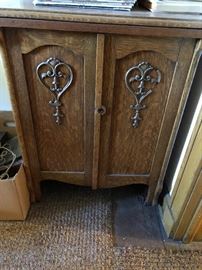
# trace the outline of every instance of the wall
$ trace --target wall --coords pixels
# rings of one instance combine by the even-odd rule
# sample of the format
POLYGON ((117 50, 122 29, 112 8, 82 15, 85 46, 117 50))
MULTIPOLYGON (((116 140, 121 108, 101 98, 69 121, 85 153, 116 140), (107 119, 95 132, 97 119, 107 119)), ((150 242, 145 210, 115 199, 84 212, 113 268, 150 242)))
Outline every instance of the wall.
POLYGON ((11 111, 12 109, 11 105, 10 100, 8 89, 7 83, 6 81, 6 77, 3 66, 1 55, 0 56, 0 111, 11 111))
POLYGON ((193 116, 195 112, 196 107, 202 91, 202 78, 201 74, 202 66, 202 56, 200 56, 200 60, 196 71, 195 76, 187 102, 183 116, 178 133, 173 149, 168 168, 166 173, 164 185, 166 186, 164 188, 166 192, 170 191, 174 185, 176 168, 180 158, 184 145, 186 139, 192 122, 193 116))
POLYGON ((198 42, 192 62, 185 87, 191 88, 189 97, 178 134, 173 153, 171 156, 170 164, 166 175, 167 193, 164 198, 162 207, 160 209, 161 216, 163 224, 168 236, 174 239, 186 242, 194 241, 202 241, 202 232, 200 231, 202 228, 202 176, 201 170, 202 166, 202 87, 202 79, 201 75, 202 65, 202 40, 198 42), (193 77, 195 80, 188 80, 193 77))

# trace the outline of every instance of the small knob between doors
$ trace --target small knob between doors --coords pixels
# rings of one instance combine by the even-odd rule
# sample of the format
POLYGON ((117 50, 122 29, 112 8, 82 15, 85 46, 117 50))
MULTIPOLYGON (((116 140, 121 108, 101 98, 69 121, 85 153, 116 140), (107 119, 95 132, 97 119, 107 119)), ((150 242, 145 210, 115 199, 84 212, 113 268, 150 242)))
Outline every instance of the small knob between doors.
POLYGON ((101 107, 97 108, 97 113, 101 115, 104 115, 106 112, 106 107, 102 105, 101 107))

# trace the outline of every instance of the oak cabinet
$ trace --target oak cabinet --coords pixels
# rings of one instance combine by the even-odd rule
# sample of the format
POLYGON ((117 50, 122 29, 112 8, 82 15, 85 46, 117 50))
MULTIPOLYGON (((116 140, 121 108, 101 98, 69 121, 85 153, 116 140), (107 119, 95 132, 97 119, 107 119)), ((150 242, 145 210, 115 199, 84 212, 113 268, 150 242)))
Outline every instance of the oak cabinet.
POLYGON ((195 44, 195 39, 147 37, 106 34, 97 34, 18 29, 5 31, 5 41, 11 70, 15 87, 11 91, 15 99, 14 103, 19 115, 25 140, 23 149, 26 154, 33 183, 33 191, 39 199, 40 193, 39 184, 41 180, 53 179, 75 184, 90 186, 94 188, 112 187, 137 183, 147 184, 149 188, 147 202, 155 202, 161 189, 162 181, 161 176, 165 168, 164 164, 171 147, 169 143, 178 111, 195 44))

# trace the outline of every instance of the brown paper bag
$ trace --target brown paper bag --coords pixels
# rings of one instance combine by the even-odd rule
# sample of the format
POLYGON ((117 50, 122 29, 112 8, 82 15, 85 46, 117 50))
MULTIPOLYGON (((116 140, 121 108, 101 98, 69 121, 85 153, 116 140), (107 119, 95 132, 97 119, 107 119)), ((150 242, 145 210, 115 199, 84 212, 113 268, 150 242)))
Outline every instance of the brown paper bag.
POLYGON ((22 164, 17 174, 13 177, 6 180, 0 180, 0 220, 23 220, 26 218, 30 205, 30 200, 26 182, 26 176, 22 164))

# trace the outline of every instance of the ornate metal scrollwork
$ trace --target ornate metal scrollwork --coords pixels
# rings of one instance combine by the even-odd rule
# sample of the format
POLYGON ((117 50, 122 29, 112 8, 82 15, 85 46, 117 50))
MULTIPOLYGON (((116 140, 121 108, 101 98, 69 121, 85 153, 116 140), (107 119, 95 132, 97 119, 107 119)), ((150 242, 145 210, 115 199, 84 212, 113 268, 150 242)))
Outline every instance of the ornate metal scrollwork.
POLYGON ((142 119, 140 116, 140 111, 146 108, 146 105, 141 104, 145 98, 152 93, 152 90, 150 89, 145 88, 145 84, 148 83, 152 84, 156 84, 160 83, 161 79, 161 72, 156 68, 155 68, 150 64, 146 62, 141 62, 140 64, 132 66, 126 73, 125 76, 125 83, 127 88, 134 97, 135 99, 135 104, 134 104, 129 107, 133 110, 133 114, 131 118, 131 123, 134 128, 138 127, 140 122, 142 119), (136 87, 136 82, 140 83, 136 87))
POLYGON ((61 112, 61 108, 62 104, 60 100, 62 95, 67 91, 71 84, 73 80, 73 75, 72 68, 67 64, 56 58, 48 58, 46 61, 42 62, 37 66, 36 71, 39 80, 42 84, 44 86, 53 94, 53 99, 49 101, 49 105, 53 107, 54 109, 53 117, 55 118, 56 124, 60 125, 61 123, 61 119, 65 115, 61 112))

